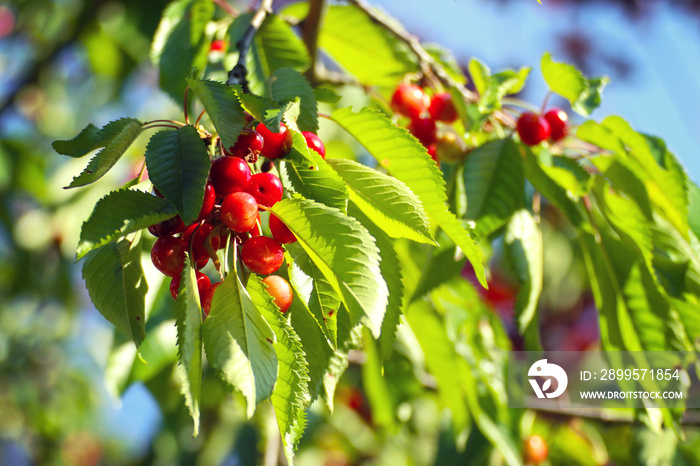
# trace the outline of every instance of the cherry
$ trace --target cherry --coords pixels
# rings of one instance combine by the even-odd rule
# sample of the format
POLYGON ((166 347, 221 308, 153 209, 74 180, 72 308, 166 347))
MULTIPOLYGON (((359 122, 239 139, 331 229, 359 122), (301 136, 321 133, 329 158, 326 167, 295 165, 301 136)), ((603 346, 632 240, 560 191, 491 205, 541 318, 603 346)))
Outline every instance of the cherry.
POLYGON ((172 236, 164 236, 157 239, 152 248, 151 253, 152 261, 155 267, 164 274, 171 277, 178 276, 181 272, 184 265, 185 257, 185 253, 187 249, 186 243, 180 239, 172 236))
POLYGON ((439 164, 440 160, 440 159, 437 153, 437 148, 436 144, 431 144, 427 147, 427 151, 430 156, 435 162, 439 164))
POLYGON ((525 440, 525 456, 526 462, 538 464, 546 460, 548 453, 548 448, 544 439, 538 435, 534 435, 525 440))
POLYGON ((404 83, 398 86, 393 95, 391 101, 391 107, 396 112, 408 116, 412 119, 419 118, 429 105, 429 99, 420 86, 404 83))
POLYGON ((202 294, 201 303, 202 309, 205 315, 208 316, 210 311, 213 297, 215 291, 222 282, 220 282, 213 284, 202 294))
POLYGON ((275 275, 270 275, 262 280, 266 287, 267 292, 273 297, 275 305, 279 308, 280 312, 285 313, 291 306, 293 298, 293 292, 289 283, 282 277, 275 275))
POLYGON ((220 237, 217 235, 210 236, 214 228, 210 223, 205 222, 201 224, 195 223, 189 226, 182 235, 182 239, 185 243, 188 250, 191 244, 194 259, 198 268, 204 267, 209 259, 209 254, 205 245, 206 241, 210 242, 212 250, 216 251, 220 245, 220 237))
POLYGON ((259 236, 248 239, 243 245, 241 251, 241 259, 248 269, 255 273, 262 275, 266 275, 274 272, 279 269, 284 260, 284 250, 278 241, 266 236, 259 236))
POLYGON ((254 225, 248 232, 248 234, 252 237, 260 236, 262 235, 262 231, 260 221, 260 216, 258 212, 257 219, 257 220, 254 225))
POLYGON ((220 157, 213 162, 210 171, 211 182, 216 194, 223 197, 235 192, 243 191, 251 177, 251 172, 249 167, 245 160, 237 157, 220 157))
MULTIPOLYGON (((204 274, 202 272, 196 271, 196 276, 197 286, 200 298, 204 296, 207 291, 211 286, 209 278, 204 274)), ((181 281, 181 277, 182 276, 178 275, 172 278, 169 288, 172 297, 176 300, 179 293, 179 289, 181 281)))
POLYGON ((157 237, 171 236, 175 234, 180 233, 184 231, 185 227, 184 223, 179 215, 172 218, 148 227, 149 232, 157 237))
POLYGON ((453 103, 451 94, 445 92, 436 94, 432 97, 428 111, 432 118, 437 121, 441 121, 447 123, 453 123, 457 118, 457 112, 453 103))
POLYGON ((550 126, 546 119, 539 115, 529 112, 524 112, 518 119, 516 125, 517 131, 523 143, 529 146, 534 146, 547 139, 550 134, 550 126))
POLYGON ((217 39, 219 40, 213 40, 210 45, 210 52, 219 52, 224 51, 225 45, 225 41, 221 39, 217 39))
POLYGON ((293 136, 284 123, 280 123, 280 128, 278 134, 271 131, 261 122, 256 128, 257 132, 261 135, 264 141, 262 149, 260 153, 261 155, 270 159, 275 159, 283 157, 290 151, 293 143, 293 136))
POLYGON ((311 132, 301 132, 306 141, 307 146, 311 149, 315 150, 321 157, 325 159, 325 147, 323 143, 319 137, 315 134, 311 132))
POLYGON ((283 189, 282 183, 278 177, 271 173, 259 173, 252 176, 244 191, 252 195, 257 201, 260 204, 267 207, 271 207, 276 203, 282 199, 283 189))
POLYGON ((216 193, 213 187, 210 183, 206 183, 205 190, 202 207, 197 220, 201 220, 208 216, 212 211, 214 207, 216 198, 216 193))
POLYGON ((245 233, 252 229, 258 218, 258 202, 251 194, 244 192, 238 192, 229 195, 224 200, 221 206, 221 216, 224 223, 228 228, 238 233, 245 233))
POLYGON ((273 238, 282 244, 290 244, 295 242, 298 240, 295 236, 287 226, 275 215, 271 214, 269 218, 269 227, 273 238))
POLYGON ((560 141, 568 135, 569 131, 568 117, 565 111, 558 108, 553 108, 544 114, 544 118, 548 123, 550 127, 550 140, 554 142, 560 141))
POLYGON ((408 126, 408 130, 426 147, 435 142, 436 136, 436 125, 434 120, 430 118, 417 118, 412 120, 410 125, 408 126))
POLYGON ((240 134, 235 145, 224 151, 226 156, 232 156, 244 158, 250 154, 256 155, 260 153, 263 147, 264 143, 263 137, 256 131, 252 130, 243 130, 240 134))

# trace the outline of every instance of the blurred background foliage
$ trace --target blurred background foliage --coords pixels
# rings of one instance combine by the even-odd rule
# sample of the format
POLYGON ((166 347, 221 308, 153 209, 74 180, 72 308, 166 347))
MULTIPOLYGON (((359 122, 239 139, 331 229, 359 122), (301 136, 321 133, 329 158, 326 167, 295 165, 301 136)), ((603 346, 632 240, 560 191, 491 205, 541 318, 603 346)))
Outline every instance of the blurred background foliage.
MULTIPOLYGON (((133 357, 134 347, 120 338, 93 308, 73 258, 80 225, 98 198, 135 175, 147 137, 139 140, 105 182, 81 191, 62 190, 84 163, 59 157, 49 146, 54 139, 71 137, 90 121, 99 126, 127 114, 142 119, 179 117, 179 106, 158 90, 158 75, 149 60, 150 44, 166 0, 16 0, 0 4, 0 465, 49 464, 91 465, 100 464, 276 464, 276 433, 270 432, 269 411, 263 409, 248 422, 240 399, 230 395, 210 372, 203 380, 202 435, 192 440, 190 421, 172 375, 174 329, 169 315, 168 292, 158 274, 147 270, 154 310, 148 322, 149 337, 141 352, 150 363, 118 364, 133 357)), ((356 354, 337 391, 333 416, 318 402, 311 409, 306 434, 300 446, 298 464, 488 464, 491 444, 477 432, 469 436, 464 451, 455 451, 453 434, 430 380, 415 379, 410 348, 404 348, 386 362, 384 376, 400 425, 380 410, 382 397, 365 372, 362 353, 356 354)), ((700 464, 700 437, 696 428, 687 430, 688 440, 680 445, 672 432, 662 439, 642 428, 574 417, 523 413, 520 431, 539 434, 548 440, 551 464, 700 464)), ((542 321, 543 344, 547 349, 580 350, 597 348, 598 340, 596 312, 575 241, 556 211, 547 209, 542 213, 546 263, 542 321)), ((461 303, 469 306, 471 316, 493 320, 496 334, 478 335, 497 347, 520 346, 511 316, 516 285, 496 243, 490 290, 477 295, 470 286, 461 303)), ((600 15, 621 10, 630 15, 629 29, 648 12, 645 1, 600 2, 545 0, 543 8, 565 9, 567 16, 592 3, 600 15)), ((589 71, 591 54, 601 45, 575 30, 561 45, 570 60, 589 71)), ((636 65, 622 56, 612 56, 603 71, 625 81, 636 65)), ((410 14, 419 23, 426 5, 420 2, 407 14, 402 1, 378 1, 394 15, 410 14)), ((675 1, 666 5, 698 19, 698 1, 675 1)), ((473 273, 466 268, 457 280, 474 281, 473 273)), ((496 2, 506 18, 511 1, 496 2)), ((337 153, 343 152, 343 142, 328 140, 337 153)), ((489 63, 505 59, 479 53, 489 63)), ((483 2, 460 0, 472 8, 483 2)), ((445 277, 461 274, 459 269, 445 272, 445 277)), ((423 23, 425 28, 438 29, 440 25, 423 23)))

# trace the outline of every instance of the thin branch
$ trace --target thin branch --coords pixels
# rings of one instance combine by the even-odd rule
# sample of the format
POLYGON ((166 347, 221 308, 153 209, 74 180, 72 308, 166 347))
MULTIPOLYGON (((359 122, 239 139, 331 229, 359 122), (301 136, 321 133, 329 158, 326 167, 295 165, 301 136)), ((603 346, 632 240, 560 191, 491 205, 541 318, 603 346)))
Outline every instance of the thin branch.
POLYGON ((416 36, 411 35, 404 30, 389 22, 364 0, 349 0, 350 3, 356 6, 369 16, 372 21, 386 29, 407 45, 418 58, 421 71, 428 77, 434 76, 444 85, 458 89, 467 103, 477 101, 477 96, 463 85, 450 76, 440 64, 436 62, 432 56, 423 48, 416 36))
POLYGON ((236 64, 228 74, 227 84, 230 86, 237 85, 241 85, 243 92, 250 93, 247 77, 247 70, 246 66, 247 58, 251 43, 255 34, 259 29, 266 17, 271 11, 272 0, 261 0, 256 10, 248 28, 236 45, 239 52, 239 57, 236 64))
POLYGON ((215 4, 222 8, 226 13, 235 18, 236 17, 240 14, 236 8, 231 5, 225 0, 212 0, 215 4))
POLYGON ((303 21, 302 30, 302 37, 310 56, 311 61, 310 66, 306 73, 307 79, 313 83, 316 81, 318 69, 317 68, 318 42, 318 34, 323 11, 324 0, 309 0, 309 13, 303 21))

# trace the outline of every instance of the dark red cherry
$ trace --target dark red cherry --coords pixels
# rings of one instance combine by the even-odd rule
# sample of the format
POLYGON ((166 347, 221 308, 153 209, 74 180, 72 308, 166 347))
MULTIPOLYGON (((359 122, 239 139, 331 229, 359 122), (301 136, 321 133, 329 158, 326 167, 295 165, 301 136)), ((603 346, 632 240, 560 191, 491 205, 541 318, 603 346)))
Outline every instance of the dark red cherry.
MULTIPOLYGON (((196 276, 197 284, 200 300, 211 286, 209 278, 204 274, 202 272, 196 271, 196 276)), ((181 281, 181 277, 182 276, 178 275, 172 278, 169 288, 172 297, 176 300, 179 293, 179 289, 181 281)))
POLYGON ((185 242, 178 238, 171 236, 159 237, 154 244, 151 251, 151 256, 154 266, 165 275, 173 277, 180 274, 184 266, 184 262, 186 257, 185 253, 187 249, 185 242))
POLYGON ((295 236, 291 231, 279 218, 272 214, 270 214, 269 221, 269 227, 273 238, 282 244, 290 244, 295 242, 298 240, 295 236))
POLYGON ((184 231, 185 227, 184 223, 179 215, 172 218, 148 227, 150 233, 157 237, 170 236, 180 233, 184 231))
POLYGON ((550 134, 550 127, 548 122, 541 116, 530 112, 526 112, 521 115, 517 121, 516 128, 522 142, 527 145, 532 146, 536 145, 547 139, 550 134))
POLYGON ((260 153, 261 155, 270 159, 275 159, 283 157, 290 152, 293 142, 293 136, 284 123, 280 123, 280 128, 278 133, 271 132, 262 122, 257 126, 256 130, 262 137, 264 141, 262 149, 260 153))
POLYGON ((271 207, 282 199, 283 191, 282 183, 278 177, 271 173, 259 173, 252 176, 248 184, 245 189, 245 191, 253 196, 257 201, 260 204, 267 207, 271 207))
POLYGON ((234 192, 239 192, 244 190, 250 180, 251 172, 249 167, 245 160, 237 157, 220 157, 213 162, 210 171, 210 179, 216 194, 223 197, 234 192))
POLYGON ((311 132, 301 132, 306 141, 307 146, 311 149, 315 150, 321 157, 325 159, 325 147, 323 143, 319 137, 315 134, 311 132))
POLYGON ((453 102, 451 94, 446 92, 436 94, 432 97, 428 111, 433 119, 437 121, 441 121, 447 123, 451 123, 455 121, 458 115, 453 102))
POLYGON ((565 138, 569 132, 568 115, 562 110, 557 108, 553 108, 544 114, 544 119, 548 122, 550 129, 550 135, 549 137, 551 141, 556 142, 565 138))
POLYGON ((235 145, 224 151, 227 156, 232 156, 244 158, 251 154, 255 154, 256 155, 260 153, 263 147, 264 141, 262 136, 257 131, 251 130, 244 130, 239 135, 235 145))

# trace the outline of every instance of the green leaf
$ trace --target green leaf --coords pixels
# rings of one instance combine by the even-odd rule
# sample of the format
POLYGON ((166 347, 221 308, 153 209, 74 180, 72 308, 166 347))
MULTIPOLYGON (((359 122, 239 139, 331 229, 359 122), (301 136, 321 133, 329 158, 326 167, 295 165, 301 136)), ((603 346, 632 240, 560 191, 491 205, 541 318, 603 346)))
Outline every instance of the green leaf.
POLYGON ((76 257, 81 258, 91 250, 113 241, 118 238, 176 216, 177 212, 167 200, 141 191, 122 189, 111 193, 98 201, 87 221, 82 226, 76 257))
POLYGON ((464 173, 468 204, 466 218, 476 221, 476 232, 480 235, 486 237, 505 224, 513 213, 523 207, 525 203, 524 180, 524 170, 521 156, 517 144, 509 138, 489 142, 475 149, 466 160, 464 173))
POLYGON ((392 34, 376 23, 357 7, 350 5, 330 5, 324 18, 323 26, 319 34, 319 46, 323 49, 348 72, 353 75, 363 84, 393 87, 407 74, 418 71, 417 63, 405 45, 392 34))
POLYGON ((174 205, 186 225, 190 224, 197 218, 201 209, 204 196, 204 191, 210 168, 210 162, 208 152, 196 129, 191 124, 175 130, 169 130, 161 131, 153 135, 146 148, 145 157, 150 179, 161 194, 174 205))
POLYGON ((351 202, 349 208, 349 214, 359 220, 375 239, 380 252, 380 271, 386 282, 389 294, 387 309, 382 325, 379 341, 379 353, 380 361, 384 361, 392 352, 397 330, 403 310, 404 293, 402 268, 392 241, 388 235, 367 217, 355 203, 351 202))
POLYGON ((342 97, 336 93, 333 89, 323 87, 313 88, 314 95, 317 102, 322 102, 332 104, 338 103, 342 97))
POLYGON ((206 66, 210 42, 206 29, 207 25, 213 18, 215 8, 213 3, 208 0, 179 0, 172 3, 166 8, 154 37, 151 49, 151 60, 158 66, 160 87, 179 104, 183 101, 186 87, 186 78, 190 75, 193 68, 203 71, 206 66))
POLYGON ((574 66, 563 63, 554 62, 550 53, 545 53, 541 61, 542 72, 545 80, 551 91, 566 98, 571 104, 572 110, 584 116, 587 116, 600 105, 602 91, 609 81, 608 77, 601 77, 588 79, 579 71, 574 66))
POLYGON ((473 77, 476 87, 480 95, 478 106, 480 113, 490 113, 501 108, 501 100, 507 95, 517 93, 521 91, 529 74, 531 68, 521 68, 518 72, 511 70, 507 70, 491 75, 491 69, 479 60, 475 58, 470 61, 469 67, 470 73, 473 77))
POLYGON ((203 339, 208 361, 224 381, 242 393, 247 402, 247 417, 251 417, 255 410, 256 404, 271 396, 277 378, 278 370, 278 361, 274 346, 276 335, 262 316, 236 274, 231 272, 217 289, 212 300, 210 313, 202 327, 203 339))
POLYGON ((395 178, 388 176, 354 161, 338 159, 329 159, 328 163, 340 176, 350 189, 350 199, 378 226, 392 238, 407 238, 421 243, 436 244, 430 230, 430 223, 420 201, 405 184, 395 178))
POLYGON ((199 80, 188 76, 186 81, 192 91, 196 94, 210 118, 222 142, 224 148, 229 149, 235 144, 241 131, 246 123, 245 114, 241 106, 237 95, 233 88, 222 83, 208 80, 199 80))
POLYGON ((427 44, 422 44, 424 48, 432 58, 440 64, 445 70, 457 83, 466 84, 467 80, 463 72, 459 63, 450 50, 445 48, 439 44, 431 43, 425 43, 427 44))
POLYGON ((689 226, 696 237, 700 238, 700 188, 692 181, 688 180, 688 194, 689 226))
POLYGON ((193 436, 197 437, 199 429, 202 369, 202 313, 195 271, 187 262, 181 274, 182 278, 174 311, 178 333, 177 342, 180 362, 177 373, 186 404, 194 423, 194 429, 193 436))
POLYGON ((542 236, 541 230, 528 210, 522 209, 515 213, 508 224, 505 235, 505 246, 520 286, 515 305, 516 317, 520 334, 527 335, 531 330, 534 335, 538 334, 539 322, 537 318, 538 302, 542 291, 544 266, 542 236))
POLYGON ((60 154, 77 158, 82 157, 92 151, 103 146, 99 146, 99 131, 101 130, 92 124, 88 124, 77 136, 70 140, 58 140, 51 143, 54 150, 60 154))
POLYGON ((348 191, 344 182, 322 157, 314 151, 308 149, 304 138, 300 133, 295 133, 293 147, 290 153, 282 160, 281 169, 281 179, 286 190, 300 194, 305 198, 314 200, 330 207, 336 208, 344 213, 347 211, 348 191))
POLYGON ((280 124, 283 120, 284 113, 292 106, 298 104, 294 103, 289 103, 283 106, 274 100, 249 93, 242 92, 239 87, 235 87, 236 94, 244 108, 257 120, 263 123, 269 129, 275 132, 279 132, 280 124))
POLYGON ((253 302, 261 313, 263 317, 270 325, 276 336, 274 347, 278 360, 278 375, 274 390, 271 396, 271 400, 274 407, 288 463, 293 465, 294 451, 303 433, 306 423, 305 411, 306 405, 306 399, 309 394, 308 386, 309 380, 306 358, 299 337, 284 316, 273 302, 273 298, 268 294, 262 281, 257 275, 251 275, 247 288, 253 302))
POLYGON ((301 131, 308 131, 316 133, 318 130, 318 108, 313 90, 307 80, 297 71, 291 68, 279 68, 270 77, 269 81, 270 93, 271 98, 281 103, 285 103, 293 101, 298 98, 300 99, 301 110, 297 121, 297 125, 301 131))
POLYGON ((443 230, 462 250, 473 265, 480 283, 487 287, 483 266, 483 257, 469 231, 447 208, 447 197, 445 191, 445 183, 439 170, 422 145, 404 129, 396 127, 393 123, 379 112, 364 108, 358 114, 347 108, 334 111, 332 118, 366 148, 388 172, 401 181, 421 200, 424 208, 443 230))
POLYGON ((297 237, 301 245, 333 287, 349 310, 354 322, 362 320, 372 331, 375 336, 379 336, 382 322, 386 310, 388 293, 386 283, 380 272, 380 256, 374 240, 363 226, 355 219, 345 216, 341 212, 310 200, 296 198, 279 201, 269 211, 280 218, 297 237))
POLYGON ((123 239, 114 243, 110 243, 88 253, 82 268, 82 275, 93 304, 102 315, 139 346, 145 336, 145 296, 148 289, 141 264, 141 238, 140 233, 136 233, 131 240, 123 239))
MULTIPOLYGON (((112 168, 130 146, 142 132, 142 123, 136 119, 128 118, 123 118, 110 123, 100 130, 96 137, 94 145, 90 151, 101 147, 105 147, 93 157, 81 174, 74 178, 68 188, 84 186, 93 182, 99 179, 112 168)), ((68 152, 75 150, 74 154, 79 154, 87 147, 83 146, 79 152, 75 147, 69 148, 68 152)))
POLYGON ((460 275, 461 270, 464 268, 464 260, 455 260, 456 252, 454 244, 450 241, 443 241, 439 248, 433 250, 424 262, 416 287, 410 300, 412 302, 420 298, 435 288, 455 277, 460 275))
POLYGON ((336 386, 349 364, 348 355, 351 350, 360 348, 362 341, 362 332, 363 328, 361 324, 353 326, 350 321, 348 313, 346 309, 342 307, 338 320, 338 348, 336 352, 332 354, 323 380, 324 396, 325 401, 330 411, 333 412, 333 402, 336 386))
POLYGON ((383 427, 393 433, 396 429, 396 423, 395 414, 396 408, 395 403, 388 385, 390 383, 384 377, 382 362, 383 362, 377 343, 372 337, 369 331, 365 330, 363 333, 363 348, 365 356, 365 360, 362 366, 362 381, 363 387, 371 408, 373 424, 379 427, 383 427))

